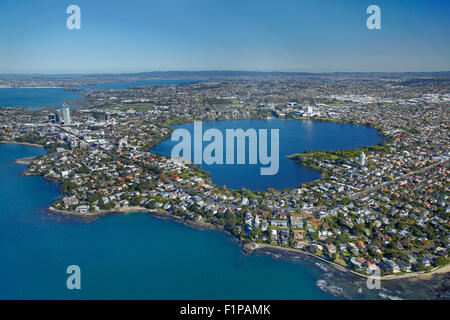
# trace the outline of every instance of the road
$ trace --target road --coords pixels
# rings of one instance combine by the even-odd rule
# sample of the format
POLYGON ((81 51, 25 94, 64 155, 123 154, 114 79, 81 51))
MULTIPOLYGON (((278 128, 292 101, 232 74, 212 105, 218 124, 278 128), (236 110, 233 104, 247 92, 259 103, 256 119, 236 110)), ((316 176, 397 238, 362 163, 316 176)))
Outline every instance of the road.
POLYGON ((409 173, 405 175, 400 176, 396 178, 391 181, 385 182, 369 188, 365 190, 355 194, 352 195, 348 198, 351 200, 359 199, 360 198, 364 195, 381 188, 390 185, 406 178, 408 178, 414 175, 422 173, 434 168, 437 166, 441 166, 450 161, 450 160, 444 160, 427 167, 420 170, 409 173))

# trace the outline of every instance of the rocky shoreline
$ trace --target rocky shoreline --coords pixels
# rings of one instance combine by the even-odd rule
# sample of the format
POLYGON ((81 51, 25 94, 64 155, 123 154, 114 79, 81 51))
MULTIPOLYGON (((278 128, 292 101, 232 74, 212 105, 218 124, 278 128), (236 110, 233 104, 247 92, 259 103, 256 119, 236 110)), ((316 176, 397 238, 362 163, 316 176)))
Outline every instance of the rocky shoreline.
MULTIPOLYGON (((273 254, 277 254, 286 259, 291 259, 297 255, 306 255, 332 266, 340 271, 347 272, 357 276, 365 279, 372 278, 371 276, 354 271, 346 268, 333 262, 318 256, 302 250, 290 248, 279 247, 271 245, 263 244, 258 244, 255 246, 247 246, 246 252, 250 253, 260 251, 266 251, 273 254)), ((397 275, 393 275, 381 276, 380 280, 384 281, 404 279, 412 278, 421 279, 421 278, 428 279, 434 274, 444 274, 450 272, 450 264, 448 264, 440 268, 435 269, 429 272, 417 273, 413 273, 397 275)))
MULTIPOLYGON (((69 211, 59 210, 52 207, 48 208, 49 212, 80 217, 99 217, 114 214, 140 212, 144 212, 156 217, 168 219, 179 222, 191 227, 198 229, 206 229, 224 231, 230 235, 226 230, 208 222, 204 222, 188 220, 170 214, 164 211, 155 209, 149 209, 145 207, 133 206, 132 207, 120 208, 109 210, 105 210, 94 213, 77 213, 69 211)), ((306 256, 311 257, 327 264, 340 271, 349 273, 363 279, 371 278, 371 276, 367 275, 348 269, 333 262, 308 252, 297 249, 280 247, 264 244, 246 244, 234 237, 232 237, 242 245, 242 251, 247 254, 258 253, 256 252, 264 251, 270 254, 289 260, 295 259, 299 256, 306 256)), ((380 280, 384 281, 415 278, 416 279, 428 279, 434 274, 444 274, 450 272, 450 264, 434 270, 430 272, 395 275, 381 276, 380 280)))
POLYGON ((109 215, 128 213, 133 213, 142 212, 147 213, 153 216, 160 218, 170 219, 198 229, 208 229, 223 230, 210 223, 197 221, 187 220, 177 216, 175 216, 163 211, 155 209, 150 209, 143 207, 135 206, 131 206, 133 207, 119 208, 108 210, 104 210, 94 213, 78 213, 70 211, 60 210, 50 207, 47 210, 52 213, 84 218, 96 218, 109 215))

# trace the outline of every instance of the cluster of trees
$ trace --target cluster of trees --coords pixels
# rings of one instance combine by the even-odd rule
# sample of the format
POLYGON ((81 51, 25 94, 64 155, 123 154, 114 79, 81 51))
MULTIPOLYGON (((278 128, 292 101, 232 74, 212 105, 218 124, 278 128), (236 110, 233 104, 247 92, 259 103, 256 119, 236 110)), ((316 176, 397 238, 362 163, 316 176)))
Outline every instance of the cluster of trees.
POLYGON ((72 194, 75 189, 77 189, 77 185, 69 180, 71 179, 67 179, 63 181, 60 186, 60 190, 62 194, 68 195, 72 194))

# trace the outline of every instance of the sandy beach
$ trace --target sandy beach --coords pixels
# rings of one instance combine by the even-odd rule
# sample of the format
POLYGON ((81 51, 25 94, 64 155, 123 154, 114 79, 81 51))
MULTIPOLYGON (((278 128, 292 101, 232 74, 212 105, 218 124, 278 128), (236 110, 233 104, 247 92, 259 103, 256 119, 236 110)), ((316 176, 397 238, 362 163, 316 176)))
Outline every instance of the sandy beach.
POLYGON ((7 144, 14 144, 25 145, 39 147, 43 148, 43 146, 38 144, 36 144, 25 142, 8 141, 3 140, 1 141, 0 142, 0 143, 7 144))

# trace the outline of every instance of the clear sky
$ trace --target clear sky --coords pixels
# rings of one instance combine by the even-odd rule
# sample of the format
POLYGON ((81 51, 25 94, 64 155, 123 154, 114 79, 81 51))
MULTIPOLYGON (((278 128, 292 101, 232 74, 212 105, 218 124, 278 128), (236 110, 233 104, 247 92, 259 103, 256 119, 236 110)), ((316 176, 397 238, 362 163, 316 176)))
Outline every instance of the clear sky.
POLYGON ((345 71, 450 71, 450 1, 444 0, 276 0, 82 0, 0 0, 0 73, 117 73, 174 70, 237 70, 322 72, 345 71), (81 9, 81 30, 69 30, 66 26, 66 7, 76 3, 81 9), (381 9, 381 30, 369 30, 366 26, 366 7, 376 3, 381 9))

